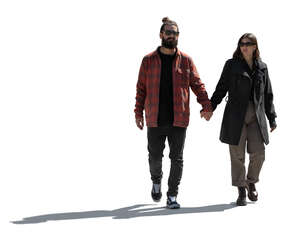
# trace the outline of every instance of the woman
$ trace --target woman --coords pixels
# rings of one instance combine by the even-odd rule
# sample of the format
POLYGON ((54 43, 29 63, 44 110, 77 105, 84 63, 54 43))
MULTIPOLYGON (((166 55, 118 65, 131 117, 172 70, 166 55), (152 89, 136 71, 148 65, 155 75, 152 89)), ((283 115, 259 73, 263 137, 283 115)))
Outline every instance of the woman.
POLYGON ((228 101, 225 108, 220 135, 220 140, 225 143, 229 144, 231 163, 232 186, 237 186, 239 195, 236 204, 243 207, 247 204, 246 199, 246 188, 248 192, 248 198, 252 201, 257 201, 258 195, 256 189, 255 184, 259 179, 259 174, 263 164, 265 156, 265 149, 264 144, 269 144, 267 125, 265 115, 267 116, 271 130, 271 133, 276 127, 276 115, 273 103, 273 94, 266 64, 261 61, 256 37, 250 33, 246 33, 239 39, 237 48, 233 55, 233 58, 228 60, 225 64, 222 74, 211 100, 214 111, 228 91, 228 101), (249 164, 247 174, 245 167, 245 150, 246 146, 249 154, 249 164))

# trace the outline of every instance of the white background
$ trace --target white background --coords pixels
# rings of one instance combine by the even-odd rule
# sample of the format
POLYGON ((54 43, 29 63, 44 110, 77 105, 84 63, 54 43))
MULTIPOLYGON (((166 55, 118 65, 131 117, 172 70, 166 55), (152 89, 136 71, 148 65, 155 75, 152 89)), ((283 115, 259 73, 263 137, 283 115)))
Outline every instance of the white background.
POLYGON ((64 0, 8 1, 3 0, 0 4, 0 157, 0 232, 157 232, 258 232, 299 232, 299 200, 299 106, 298 102, 299 82, 299 8, 294 1, 187 1, 68 1, 64 0), (151 183, 148 165, 146 130, 141 131, 136 127, 134 118, 135 88, 139 67, 143 56, 154 50, 160 45, 159 32, 161 20, 165 15, 179 24, 180 35, 178 48, 192 56, 210 97, 213 92, 226 60, 232 57, 239 38, 244 32, 252 32, 257 36, 263 61, 267 63, 275 97, 274 103, 278 116, 278 127, 270 136, 270 143, 266 148, 266 159, 258 186, 259 201, 246 207, 231 208, 230 203, 236 201, 237 191, 231 185, 229 147, 218 140, 224 105, 224 101, 219 106, 210 122, 200 119, 199 111, 202 107, 196 103, 196 97, 191 93, 191 116, 184 153, 184 171, 178 197, 182 210, 170 211, 164 209, 169 169, 168 146, 165 151, 163 189, 164 196, 161 203, 155 205, 150 198, 151 183), (139 209, 129 212, 116 209, 141 205, 139 209), (42 217, 46 222, 37 222, 42 217), (141 211, 148 208, 150 212, 141 211))

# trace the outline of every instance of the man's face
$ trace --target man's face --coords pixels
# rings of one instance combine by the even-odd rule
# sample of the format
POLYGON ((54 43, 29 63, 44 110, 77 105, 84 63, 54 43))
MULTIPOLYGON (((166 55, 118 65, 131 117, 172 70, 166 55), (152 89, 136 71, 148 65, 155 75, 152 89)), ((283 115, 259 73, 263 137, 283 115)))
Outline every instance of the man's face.
POLYGON ((178 28, 176 26, 172 25, 165 25, 164 30, 160 33, 160 37, 162 40, 162 46, 169 49, 173 49, 177 47, 178 39, 179 35, 178 28))

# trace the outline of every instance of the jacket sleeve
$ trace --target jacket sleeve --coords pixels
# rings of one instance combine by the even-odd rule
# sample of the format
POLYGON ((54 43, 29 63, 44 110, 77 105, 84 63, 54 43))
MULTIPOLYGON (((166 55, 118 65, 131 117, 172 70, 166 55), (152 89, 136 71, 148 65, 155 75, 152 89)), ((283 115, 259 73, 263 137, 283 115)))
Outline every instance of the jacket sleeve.
POLYGON ((264 98, 265 112, 267 117, 269 121, 270 128, 278 126, 276 124, 275 118, 277 117, 277 114, 276 114, 273 102, 273 93, 271 83, 269 78, 268 69, 265 69, 265 76, 266 80, 264 94, 264 98))
POLYGON ((191 58, 190 61, 190 79, 189 83, 192 90, 197 97, 197 102, 202 105, 203 111, 208 112, 212 112, 212 109, 211 104, 206 91, 204 83, 202 82, 198 73, 196 67, 193 62, 191 58))
POLYGON ((139 72, 138 79, 136 86, 136 100, 134 112, 135 112, 135 117, 138 118, 143 118, 143 113, 146 95, 146 59, 144 58, 141 64, 139 72))
POLYGON ((221 103, 222 100, 225 96, 229 88, 229 82, 230 68, 229 59, 225 64, 220 78, 213 94, 210 100, 212 105, 213 111, 217 108, 217 105, 221 103))

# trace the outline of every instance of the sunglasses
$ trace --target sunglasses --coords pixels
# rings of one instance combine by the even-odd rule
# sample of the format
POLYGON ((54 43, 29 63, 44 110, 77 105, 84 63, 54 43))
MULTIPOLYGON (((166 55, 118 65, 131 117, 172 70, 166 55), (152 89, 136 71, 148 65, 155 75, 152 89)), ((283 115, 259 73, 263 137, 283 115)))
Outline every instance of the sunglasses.
POLYGON ((245 42, 240 42, 239 45, 241 47, 245 46, 248 47, 254 45, 256 44, 252 42, 247 42, 243 43, 245 42))
POLYGON ((177 36, 179 35, 179 32, 171 30, 165 30, 164 33, 168 36, 172 35, 177 36))

